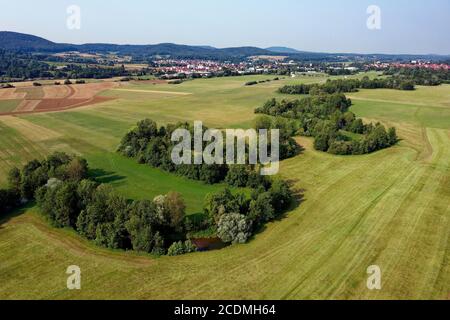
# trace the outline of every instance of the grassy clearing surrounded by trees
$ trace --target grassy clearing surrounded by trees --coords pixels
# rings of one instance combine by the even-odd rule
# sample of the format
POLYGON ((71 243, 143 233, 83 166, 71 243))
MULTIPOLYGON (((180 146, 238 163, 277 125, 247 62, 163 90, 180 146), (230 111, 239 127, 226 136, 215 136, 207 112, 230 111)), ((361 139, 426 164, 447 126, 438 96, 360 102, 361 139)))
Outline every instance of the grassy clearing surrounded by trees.
MULTIPOLYGON (((430 299, 446 299, 450 288, 450 247, 448 235, 450 224, 450 114, 446 106, 448 86, 422 88, 408 94, 408 100, 403 99, 405 92, 375 90, 358 92, 349 95, 356 98, 352 110, 359 117, 382 121, 384 125, 395 126, 402 141, 397 146, 368 155, 344 157, 313 151, 311 138, 300 138, 299 143, 307 149, 300 155, 281 163, 281 175, 306 191, 304 201, 284 219, 271 223, 249 243, 211 252, 175 257, 150 258, 134 253, 125 253, 99 248, 69 230, 57 230, 49 226, 32 207, 8 216, 0 224, 0 298, 70 298, 209 299, 213 298, 248 299, 307 299, 320 298, 343 299, 430 299), (369 292, 366 287, 367 266, 378 263, 383 271, 383 290, 369 292), (66 290, 66 267, 74 263, 82 268, 82 290, 75 292, 66 290)), ((255 116, 252 111, 271 97, 283 97, 275 92, 278 86, 302 81, 315 82, 311 77, 289 79, 245 87, 244 82, 267 78, 263 76, 188 81, 169 90, 191 92, 191 96, 178 96, 146 100, 145 94, 131 100, 121 99, 68 112, 40 114, 19 117, 12 123, 10 118, 0 117, 0 184, 5 181, 5 174, 10 167, 57 150, 77 153, 86 157, 93 168, 99 168, 127 178, 117 181, 116 190, 131 198, 152 192, 149 184, 156 169, 137 165, 141 171, 133 170, 132 160, 116 161, 114 152, 123 134, 139 120, 148 117, 162 123, 201 120, 209 127, 250 127, 255 116)), ((132 84, 139 89, 168 91, 168 85, 132 84)))

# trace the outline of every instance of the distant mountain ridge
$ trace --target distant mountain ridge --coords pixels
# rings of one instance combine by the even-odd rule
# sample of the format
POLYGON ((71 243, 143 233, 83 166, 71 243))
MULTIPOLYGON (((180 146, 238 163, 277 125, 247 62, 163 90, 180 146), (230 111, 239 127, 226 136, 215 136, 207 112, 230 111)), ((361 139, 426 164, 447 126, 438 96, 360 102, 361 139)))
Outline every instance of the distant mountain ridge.
POLYGON ((293 54, 302 53, 302 52, 296 49, 291 48, 287 47, 282 47, 274 46, 272 47, 266 48, 266 50, 276 53, 293 54))
POLYGON ((30 52, 43 52, 54 53, 68 51, 93 52, 105 53, 110 52, 114 52, 122 54, 139 55, 153 55, 193 58, 239 58, 257 55, 274 55, 269 51, 254 47, 242 47, 218 49, 210 46, 196 46, 182 45, 170 43, 164 43, 152 45, 124 45, 100 43, 83 44, 81 45, 55 43, 40 37, 20 33, 5 31, 0 31, 0 49, 11 50, 16 50, 30 52))
POLYGON ((210 46, 198 46, 182 45, 170 43, 165 43, 150 45, 124 45, 100 43, 83 44, 79 45, 60 43, 56 43, 40 37, 32 35, 7 31, 0 31, 0 49, 27 52, 32 52, 55 53, 69 51, 107 53, 112 52, 124 55, 143 56, 169 56, 173 58, 192 58, 201 59, 234 60, 243 59, 252 56, 270 56, 285 55, 293 59, 308 61, 347 61, 349 57, 371 60, 378 59, 399 59, 403 60, 420 59, 449 60, 450 56, 426 55, 400 55, 380 54, 324 53, 307 52, 285 47, 271 47, 264 49, 248 46, 229 48, 217 48, 210 46))

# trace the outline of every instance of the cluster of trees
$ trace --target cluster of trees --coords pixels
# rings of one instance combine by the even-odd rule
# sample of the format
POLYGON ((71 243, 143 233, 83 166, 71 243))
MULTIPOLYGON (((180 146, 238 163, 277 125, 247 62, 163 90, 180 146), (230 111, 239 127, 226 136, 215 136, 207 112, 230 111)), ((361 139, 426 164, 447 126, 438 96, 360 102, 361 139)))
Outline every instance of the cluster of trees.
POLYGON ((9 175, 9 189, 0 190, 0 207, 2 213, 34 198, 42 213, 56 228, 72 228, 81 235, 101 246, 114 249, 133 250, 160 255, 178 255, 197 251, 196 247, 188 238, 189 234, 210 230, 226 243, 243 243, 265 223, 274 219, 289 208, 293 200, 293 194, 289 186, 285 181, 258 175, 253 166, 232 166, 226 179, 229 185, 236 187, 248 187, 234 192, 227 188, 217 193, 209 194, 205 199, 204 213, 194 218, 185 215, 186 206, 180 194, 173 192, 158 196, 152 200, 141 200, 131 201, 116 193, 110 185, 98 183, 88 176, 88 164, 84 159, 61 153, 56 153, 42 161, 34 160, 25 165, 22 170, 13 169, 9 175))
POLYGON ((81 78, 96 79, 110 78, 120 76, 129 76, 130 72, 126 70, 123 65, 119 67, 99 66, 87 64, 83 65, 79 64, 69 64, 63 68, 59 68, 55 65, 50 64, 42 61, 43 57, 29 53, 25 53, 3 50, 0 49, 0 78, 8 80, 14 80, 35 79, 42 78, 46 79, 61 78, 68 78, 77 79, 81 78))
POLYGON ((78 79, 82 78, 91 79, 103 79, 124 76, 131 76, 130 72, 125 69, 124 65, 117 67, 92 66, 88 65, 81 65, 69 64, 63 68, 59 69, 54 72, 54 77, 59 78, 63 78, 78 79))
POLYGON ((54 153, 46 159, 41 161, 37 160, 32 160, 25 165, 22 170, 14 168, 9 172, 8 179, 8 189, 0 190, 0 212, 4 213, 22 204, 34 199, 36 191, 41 187, 47 184, 49 180, 53 179, 76 182, 87 177, 88 171, 88 167, 87 163, 84 159, 77 157, 68 155, 64 153, 54 153))
POLYGON ((245 86, 251 86, 263 83, 265 83, 273 81, 277 81, 280 79, 277 77, 272 80, 272 79, 261 80, 257 81, 250 81, 245 83, 245 86))
POLYGON ((396 144, 398 140, 395 128, 390 128, 387 132, 385 127, 379 123, 375 124, 364 125, 360 119, 355 120, 351 122, 346 122, 347 119, 353 118, 353 114, 350 113, 339 116, 340 120, 333 116, 331 120, 320 120, 314 128, 313 135, 315 138, 314 145, 315 149, 337 155, 358 155, 371 153, 383 149, 387 148, 396 144), (343 130, 354 133, 360 133, 362 137, 350 138, 339 130, 343 130), (336 125, 336 120, 344 126, 336 125))
POLYGON ((316 95, 322 93, 332 94, 335 93, 344 93, 355 92, 359 89, 376 89, 380 88, 404 90, 415 90, 415 83, 407 79, 403 79, 399 77, 393 77, 370 79, 367 76, 362 79, 344 79, 332 80, 328 79, 326 83, 322 84, 307 84, 289 85, 279 88, 279 93, 286 94, 307 94, 316 95))
MULTIPOLYGON (((197 234, 209 229, 226 243, 244 243, 263 224, 275 218, 287 209, 292 202, 293 195, 286 181, 271 178, 260 175, 255 165, 185 165, 175 166, 170 159, 172 144, 170 138, 174 130, 181 127, 193 131, 193 128, 186 123, 157 127, 156 123, 148 119, 139 122, 135 128, 128 132, 121 142, 118 150, 124 155, 130 157, 136 157, 140 162, 185 176, 191 179, 203 181, 210 184, 224 181, 231 187, 252 189, 250 198, 246 192, 231 192, 228 188, 218 193, 208 195, 205 201, 204 215, 196 218, 186 218, 184 225, 185 231, 190 234, 197 234)), ((298 153, 299 147, 292 137, 298 129, 294 120, 279 117, 275 119, 267 116, 257 118, 256 129, 280 129, 280 154, 284 156, 291 156, 298 153)), ((189 252, 189 245, 178 241, 170 251, 170 255, 179 252, 189 252)))
MULTIPOLYGON (((171 244, 178 241, 185 241, 185 204, 180 194, 171 192, 164 196, 158 196, 152 201, 147 200, 129 201, 116 193, 110 185, 100 184, 88 177, 88 165, 85 159, 61 153, 55 153, 43 161, 35 160, 31 161, 24 166, 22 170, 15 168, 11 170, 8 177, 9 188, 0 190, 0 213, 3 214, 31 200, 35 200, 42 212, 46 216, 53 226, 61 228, 66 227, 73 228, 81 235, 101 246, 117 249, 134 250, 162 255, 166 253, 171 244)), ((183 252, 191 252, 195 249, 185 242, 183 252)))
POLYGON ((450 83, 450 70, 441 68, 437 70, 420 68, 392 68, 385 72, 384 74, 398 77, 412 82, 417 85, 430 86, 436 86, 445 83, 450 83))
POLYGON ((185 214, 185 205, 181 195, 172 192, 164 196, 158 196, 153 201, 147 200, 129 201, 116 193, 110 185, 98 184, 94 180, 85 179, 77 182, 54 179, 50 179, 47 184, 39 188, 36 192, 37 203, 43 212, 56 227, 70 227, 74 229, 80 234, 100 246, 115 249, 133 250, 160 255, 164 255, 174 240, 185 239, 183 222, 185 214))
MULTIPOLYGON (((225 243, 245 243, 253 233, 259 229, 266 223, 274 219, 287 210, 292 203, 293 199, 293 194, 287 182, 277 179, 263 179, 262 183, 257 186, 252 185, 249 180, 247 186, 253 186, 250 198, 243 192, 238 192, 234 193, 227 189, 217 193, 208 195, 205 201, 205 213, 216 232, 218 237, 225 243)), ((243 176, 243 181, 252 174, 249 172, 245 173, 239 170, 243 176)))
MULTIPOLYGON (((171 152, 176 143, 171 141, 172 134, 176 129, 183 128, 190 131, 192 139, 194 138, 194 130, 193 126, 187 123, 170 124, 166 126, 158 127, 156 123, 149 119, 145 119, 137 123, 136 127, 130 130, 123 138, 117 150, 124 156, 136 158, 139 163, 148 165, 195 180, 202 181, 208 184, 213 184, 221 182, 225 180, 229 171, 229 166, 225 164, 221 165, 210 165, 206 164, 194 165, 175 165, 171 158, 171 152)), ((280 159, 285 159, 298 154, 300 148, 292 137, 294 130, 291 122, 286 119, 279 119, 275 121, 269 118, 261 118, 256 121, 256 129, 280 129, 280 159)), ((208 145, 204 142, 203 149, 208 145)), ((192 140, 191 145, 194 146, 194 141, 192 140)), ((204 126, 202 130, 208 130, 204 126)), ((224 142, 224 155, 225 153, 225 144, 224 142)), ((194 158, 194 151, 192 154, 194 158)))
POLYGON ((35 59, 32 54, 24 53, 18 53, 10 51, 2 50, 0 48, 0 77, 10 79, 19 79, 42 78, 52 77, 52 72, 54 68, 47 64, 48 63, 41 62, 35 59))
POLYGON ((355 71, 350 69, 342 68, 329 68, 325 71, 328 75, 335 76, 339 76, 352 75, 357 73, 359 71, 355 71))
POLYGON ((272 99, 268 101, 261 107, 256 109, 255 112, 269 115, 276 118, 282 117, 297 120, 298 129, 295 133, 307 136, 311 136, 315 138, 314 146, 318 150, 335 154, 345 155, 356 154, 365 154, 389 147, 397 143, 397 137, 395 128, 386 129, 382 124, 364 124, 361 119, 356 118, 355 114, 349 111, 351 104, 351 100, 341 93, 325 94, 327 93, 321 93, 309 96, 299 100, 289 101, 272 99))

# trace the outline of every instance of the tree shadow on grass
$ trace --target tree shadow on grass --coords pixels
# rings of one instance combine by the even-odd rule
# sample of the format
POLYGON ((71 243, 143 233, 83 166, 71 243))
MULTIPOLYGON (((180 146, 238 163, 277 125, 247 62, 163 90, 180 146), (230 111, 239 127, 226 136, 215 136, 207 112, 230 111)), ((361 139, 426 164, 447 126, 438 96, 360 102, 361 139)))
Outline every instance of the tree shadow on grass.
POLYGON ((36 202, 32 201, 24 205, 19 208, 14 209, 9 212, 5 213, 7 214, 0 215, 0 230, 4 229, 4 225, 8 223, 11 220, 25 213, 30 209, 35 206, 35 203, 36 202))
POLYGON ((108 184, 110 183, 115 185, 119 185, 124 183, 127 177, 119 175, 114 172, 107 171, 102 169, 90 169, 89 172, 89 176, 99 183, 108 184))

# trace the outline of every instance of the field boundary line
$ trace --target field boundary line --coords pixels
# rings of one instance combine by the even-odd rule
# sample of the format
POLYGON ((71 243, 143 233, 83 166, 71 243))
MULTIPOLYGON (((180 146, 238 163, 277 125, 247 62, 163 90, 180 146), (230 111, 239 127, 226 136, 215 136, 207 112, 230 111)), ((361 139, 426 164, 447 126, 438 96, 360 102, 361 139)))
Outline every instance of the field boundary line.
POLYGON ((130 89, 111 89, 114 91, 123 91, 128 92, 147 93, 155 93, 166 94, 181 95, 185 96, 186 95, 192 95, 192 93, 184 92, 163 91, 153 90, 148 90, 130 89))

